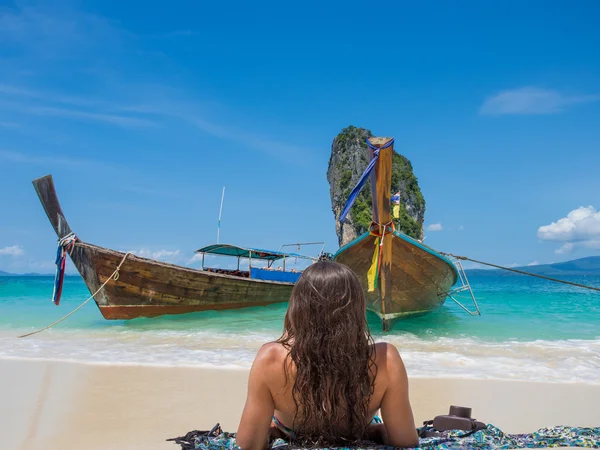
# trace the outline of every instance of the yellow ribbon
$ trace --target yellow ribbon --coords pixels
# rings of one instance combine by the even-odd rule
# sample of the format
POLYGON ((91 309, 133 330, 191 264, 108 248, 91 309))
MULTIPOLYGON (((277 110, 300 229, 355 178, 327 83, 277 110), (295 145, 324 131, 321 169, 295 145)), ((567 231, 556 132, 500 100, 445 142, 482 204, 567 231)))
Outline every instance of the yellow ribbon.
POLYGON ((378 235, 375 239, 375 249, 373 254, 372 263, 367 273, 368 285, 368 292, 373 292, 375 289, 376 281, 378 274, 377 275, 378 267, 378 263, 380 248, 380 238, 378 235))

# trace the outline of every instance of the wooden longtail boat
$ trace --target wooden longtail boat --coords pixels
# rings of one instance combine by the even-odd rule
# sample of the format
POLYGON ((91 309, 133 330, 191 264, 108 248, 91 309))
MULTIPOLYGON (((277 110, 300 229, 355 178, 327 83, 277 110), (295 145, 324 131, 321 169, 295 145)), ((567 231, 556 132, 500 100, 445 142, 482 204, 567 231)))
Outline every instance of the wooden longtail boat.
POLYGON ((338 250, 333 259, 351 268, 358 276, 364 289, 367 301, 367 308, 377 314, 382 320, 383 331, 388 331, 396 319, 419 315, 435 310, 441 307, 459 277, 458 271, 452 261, 418 241, 394 229, 390 207, 393 143, 391 138, 370 138, 368 142, 371 161, 378 153, 371 177, 373 220, 369 231, 338 250))
MULTIPOLYGON (((99 309, 105 319, 128 319, 194 312, 208 310, 222 310, 264 305, 288 301, 299 272, 285 272, 285 258, 296 258, 317 259, 302 255, 277 251, 249 249, 221 244, 205 247, 197 251, 203 255, 203 271, 166 263, 93 245, 77 239, 69 248, 71 258, 91 293, 95 293, 111 276, 121 262, 118 279, 109 281, 94 298, 99 309), (210 269, 204 269, 204 254, 228 255, 238 258, 238 270, 240 258, 249 258, 249 271, 210 269), (269 267, 276 261, 283 260, 284 271, 273 271, 251 267, 252 259, 266 261, 269 267)), ((59 203, 52 177, 48 175, 32 182, 49 219, 60 241, 72 233, 59 203)))

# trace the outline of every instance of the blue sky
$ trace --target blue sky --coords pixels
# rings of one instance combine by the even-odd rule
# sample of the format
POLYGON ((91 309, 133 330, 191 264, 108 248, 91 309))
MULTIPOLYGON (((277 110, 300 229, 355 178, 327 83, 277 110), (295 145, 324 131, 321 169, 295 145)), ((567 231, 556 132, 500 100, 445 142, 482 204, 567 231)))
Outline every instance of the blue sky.
POLYGON ((99 1, 0 2, 0 270, 52 272, 55 237, 29 181, 52 172, 66 216, 77 235, 90 242, 187 265, 195 248, 215 242, 221 187, 226 186, 221 241, 250 246, 278 248, 284 242, 325 240, 329 251, 337 248, 326 173, 332 139, 345 126, 369 127, 375 134, 396 137, 396 149, 411 160, 427 203, 425 242, 435 248, 501 264, 545 263, 600 253, 600 55, 600 4, 594 1, 566 2, 461 2, 460 8, 451 3, 365 2, 165 2, 99 1))

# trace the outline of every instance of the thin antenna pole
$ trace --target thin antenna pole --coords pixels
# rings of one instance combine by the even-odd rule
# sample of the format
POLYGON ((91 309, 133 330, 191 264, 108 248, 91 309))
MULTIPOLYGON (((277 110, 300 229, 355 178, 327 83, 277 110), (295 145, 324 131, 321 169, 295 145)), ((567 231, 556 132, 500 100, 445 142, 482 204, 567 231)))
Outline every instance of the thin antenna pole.
POLYGON ((217 240, 217 244, 219 243, 220 235, 220 228, 222 212, 224 197, 225 190, 225 186, 223 186, 221 203, 220 206, 219 216, 218 221, 217 240))

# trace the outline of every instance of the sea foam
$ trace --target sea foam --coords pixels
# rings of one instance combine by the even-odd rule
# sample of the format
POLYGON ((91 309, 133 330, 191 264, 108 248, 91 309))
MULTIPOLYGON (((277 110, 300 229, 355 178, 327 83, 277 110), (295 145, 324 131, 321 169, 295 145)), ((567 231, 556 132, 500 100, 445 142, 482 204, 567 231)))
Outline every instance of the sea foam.
MULTIPOLYGON (((70 330, 53 330, 23 339, 16 338, 14 331, 3 330, 0 334, 0 358, 18 358, 64 360, 104 364, 121 364, 234 368, 249 368, 260 345, 278 338, 276 333, 249 333, 241 334, 197 331, 192 332, 168 330, 149 333, 127 330, 117 332, 101 330, 85 332, 70 330)), ((488 342, 472 338, 438 338, 424 339, 408 334, 384 336, 376 341, 389 341, 398 348, 405 362, 410 377, 450 377, 480 379, 484 378, 537 381, 600 384, 600 340, 519 341, 488 342)))

